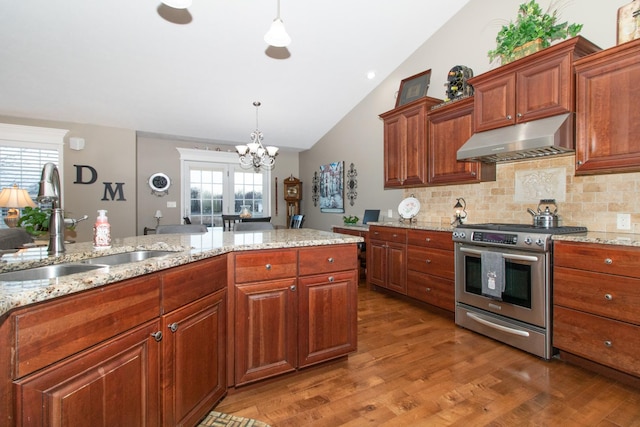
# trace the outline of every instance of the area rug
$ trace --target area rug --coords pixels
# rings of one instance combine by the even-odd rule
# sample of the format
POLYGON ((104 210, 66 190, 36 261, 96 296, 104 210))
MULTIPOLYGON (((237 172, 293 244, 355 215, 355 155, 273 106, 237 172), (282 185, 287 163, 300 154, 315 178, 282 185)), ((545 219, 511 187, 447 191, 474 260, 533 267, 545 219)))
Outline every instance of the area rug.
POLYGON ((257 420, 235 416, 214 411, 211 411, 203 421, 197 427, 211 427, 209 426, 220 427, 228 426, 235 427, 271 427, 267 424, 257 420))

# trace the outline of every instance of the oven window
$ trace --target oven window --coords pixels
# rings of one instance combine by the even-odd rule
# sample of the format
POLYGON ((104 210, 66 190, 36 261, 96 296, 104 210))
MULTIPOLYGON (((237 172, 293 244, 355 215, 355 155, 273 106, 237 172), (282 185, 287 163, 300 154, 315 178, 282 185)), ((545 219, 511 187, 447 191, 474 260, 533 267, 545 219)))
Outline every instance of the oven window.
MULTIPOLYGON (((532 269, 531 265, 511 262, 507 260, 505 263, 505 290, 502 295, 502 300, 506 302, 530 309, 532 305, 531 296, 531 291, 532 269)), ((467 292, 479 295, 481 295, 481 257, 465 256, 465 288, 467 292)))

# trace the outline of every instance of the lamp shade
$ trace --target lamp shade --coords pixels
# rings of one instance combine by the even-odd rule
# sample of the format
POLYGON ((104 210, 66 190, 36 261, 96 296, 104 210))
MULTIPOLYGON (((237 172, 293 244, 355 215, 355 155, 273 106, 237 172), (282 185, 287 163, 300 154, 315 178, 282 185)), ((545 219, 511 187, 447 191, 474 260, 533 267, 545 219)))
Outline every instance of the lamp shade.
POLYGON ((156 218, 162 218, 163 216, 161 211, 159 210, 157 210, 154 216, 156 218))
POLYGON ((27 206, 34 207, 36 206, 26 190, 18 188, 14 183, 14 186, 9 188, 4 188, 0 193, 0 207, 13 208, 22 208, 27 206))
POLYGON ((170 7, 177 9, 185 9, 189 8, 192 4, 192 0, 162 0, 162 3, 170 7))
POLYGON ((291 38, 286 31, 284 25, 283 20, 279 18, 274 19, 269 30, 264 37, 265 42, 272 46, 277 47, 284 47, 288 46, 291 42, 291 38))

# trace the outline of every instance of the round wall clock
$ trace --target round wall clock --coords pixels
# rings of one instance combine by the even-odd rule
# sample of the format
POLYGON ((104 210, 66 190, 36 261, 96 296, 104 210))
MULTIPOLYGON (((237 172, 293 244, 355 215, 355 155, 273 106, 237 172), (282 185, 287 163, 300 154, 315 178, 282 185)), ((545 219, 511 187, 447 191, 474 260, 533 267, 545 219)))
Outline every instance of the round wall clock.
POLYGON ((168 190, 171 184, 170 178, 164 173, 159 172, 151 175, 148 181, 148 183, 151 188, 153 193, 157 194, 162 193, 161 195, 168 194, 168 190))

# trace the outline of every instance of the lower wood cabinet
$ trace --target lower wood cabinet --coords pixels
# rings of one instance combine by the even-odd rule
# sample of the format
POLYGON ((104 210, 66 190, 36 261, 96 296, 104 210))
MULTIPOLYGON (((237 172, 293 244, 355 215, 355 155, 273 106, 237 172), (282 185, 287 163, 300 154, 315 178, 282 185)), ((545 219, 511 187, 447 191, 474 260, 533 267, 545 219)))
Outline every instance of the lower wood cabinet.
POLYGON ((234 381, 237 386, 292 371, 307 366, 345 355, 357 349, 357 247, 353 244, 295 249, 255 251, 235 255, 234 316, 234 381), (292 261, 297 266, 291 270, 292 261), (260 268, 248 268, 250 264, 260 268))
POLYGON ((553 346, 562 351, 595 362, 599 364, 636 377, 640 377, 640 360, 637 355, 640 344, 640 314, 637 309, 640 303, 640 248, 633 247, 565 242, 561 241, 554 244, 553 334, 553 346))
POLYGON ((369 234, 369 243, 367 265, 369 266, 367 272, 367 281, 370 285, 382 287, 399 293, 405 295, 407 291, 406 278, 406 245, 407 233, 406 229, 389 227, 371 226, 369 234))
POLYGON ((57 426, 66 427, 89 426, 160 426, 160 343, 151 335, 159 331, 159 321, 154 321, 137 328, 121 337, 114 338, 102 344, 47 367, 15 382, 17 413, 16 426, 57 426))

